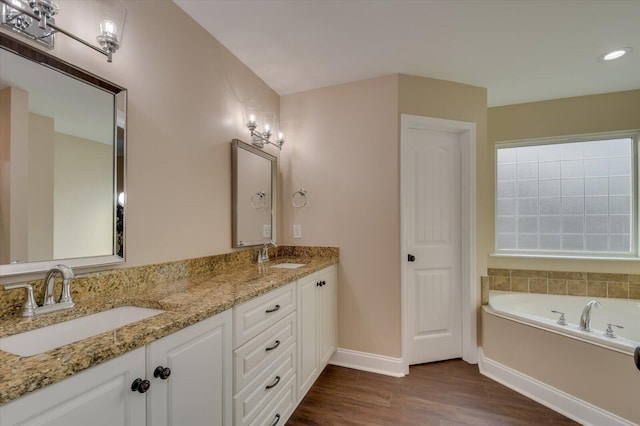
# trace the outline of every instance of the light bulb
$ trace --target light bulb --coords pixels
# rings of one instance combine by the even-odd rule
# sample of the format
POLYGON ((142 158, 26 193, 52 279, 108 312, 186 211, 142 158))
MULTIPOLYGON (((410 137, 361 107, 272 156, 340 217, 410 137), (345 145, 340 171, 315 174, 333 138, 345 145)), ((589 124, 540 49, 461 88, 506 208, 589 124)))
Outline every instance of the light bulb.
POLYGON ((283 140, 284 138, 283 132, 279 132, 278 135, 278 140, 283 140))
POLYGON ((613 60, 621 57, 625 55, 627 51, 623 50, 617 50, 612 52, 611 52, 604 56, 603 59, 606 61, 613 60))
POLYGON ((269 124, 265 124, 264 129, 265 127, 265 132, 269 132, 270 131, 270 127, 269 124))
POLYGON ((101 32, 104 36, 105 35, 115 36, 116 34, 117 29, 116 25, 113 21, 107 20, 103 20, 100 25, 101 32))
POLYGON ((256 122, 256 118, 254 114, 250 114, 249 117, 249 121, 250 123, 254 123, 256 122))

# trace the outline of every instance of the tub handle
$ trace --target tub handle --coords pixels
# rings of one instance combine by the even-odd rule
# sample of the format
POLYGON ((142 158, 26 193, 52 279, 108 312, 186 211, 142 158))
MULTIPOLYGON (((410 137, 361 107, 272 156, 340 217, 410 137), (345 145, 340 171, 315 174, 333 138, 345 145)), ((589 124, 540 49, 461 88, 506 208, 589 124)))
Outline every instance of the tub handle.
POLYGON ((615 338, 616 336, 614 333, 613 328, 611 327, 616 327, 620 329, 621 329, 625 328, 623 326, 611 323, 607 323, 607 327, 608 326, 604 334, 607 337, 611 338, 615 338))
POLYGON ((566 313, 555 310, 550 311, 553 313, 560 314, 560 316, 558 320, 557 319, 557 324, 562 325, 567 325, 566 319, 565 318, 565 314, 566 313))

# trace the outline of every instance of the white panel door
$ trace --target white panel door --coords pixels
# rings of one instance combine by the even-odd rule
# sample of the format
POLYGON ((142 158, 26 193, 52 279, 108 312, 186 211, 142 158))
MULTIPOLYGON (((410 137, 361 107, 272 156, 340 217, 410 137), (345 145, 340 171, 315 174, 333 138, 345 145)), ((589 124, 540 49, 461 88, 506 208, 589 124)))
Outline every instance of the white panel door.
POLYGON ((407 255, 405 273, 407 297, 407 356, 409 365, 461 357, 462 352, 461 287, 461 144, 459 132, 435 130, 409 126, 403 146, 404 215, 406 251, 407 255))
POLYGON ((298 337, 297 341, 298 347, 298 399, 301 400, 309 389, 310 389, 319 373, 318 329, 317 324, 318 313, 317 309, 318 305, 317 299, 318 295, 318 278, 317 274, 313 274, 298 280, 298 337))

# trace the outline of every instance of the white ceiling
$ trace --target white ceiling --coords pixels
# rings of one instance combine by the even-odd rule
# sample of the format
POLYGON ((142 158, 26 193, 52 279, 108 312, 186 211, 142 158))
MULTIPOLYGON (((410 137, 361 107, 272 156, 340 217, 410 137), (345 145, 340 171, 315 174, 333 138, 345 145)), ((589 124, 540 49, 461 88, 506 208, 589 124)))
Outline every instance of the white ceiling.
POLYGON ((487 88, 489 106, 495 106, 640 88, 640 0, 173 0, 277 92, 282 95, 342 83, 397 73, 454 81, 487 88), (634 53, 612 63, 600 63, 595 60, 604 52, 617 47, 633 47, 634 53))

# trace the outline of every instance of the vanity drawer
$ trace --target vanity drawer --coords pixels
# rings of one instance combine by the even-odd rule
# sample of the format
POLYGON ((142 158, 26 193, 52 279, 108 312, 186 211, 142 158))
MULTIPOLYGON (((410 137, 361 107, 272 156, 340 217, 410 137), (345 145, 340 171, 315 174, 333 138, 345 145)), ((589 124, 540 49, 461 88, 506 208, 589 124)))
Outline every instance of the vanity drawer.
POLYGON ((296 339, 296 312, 293 312, 286 317, 243 345, 234 351, 234 383, 236 391, 240 391, 246 385, 285 351, 296 339))
MULTIPOLYGON (((282 390, 295 384, 295 382, 290 379, 295 378, 296 362, 296 348, 295 344, 291 344, 272 364, 267 367, 250 383, 241 390, 234 398, 235 424, 243 424, 241 425, 253 424, 257 414, 264 410, 282 390)), ((291 392, 295 392, 294 386, 291 392)), ((293 397, 295 402, 295 393, 293 397)))
POLYGON ((254 420, 249 423, 252 426, 269 426, 284 425, 291 415, 296 407, 296 391, 295 387, 296 379, 294 375, 283 387, 278 394, 276 394, 269 404, 258 414, 254 420))
POLYGON ((295 311, 296 307, 296 287, 294 282, 257 298, 235 307, 234 308, 234 348, 238 348, 289 314, 295 311))

